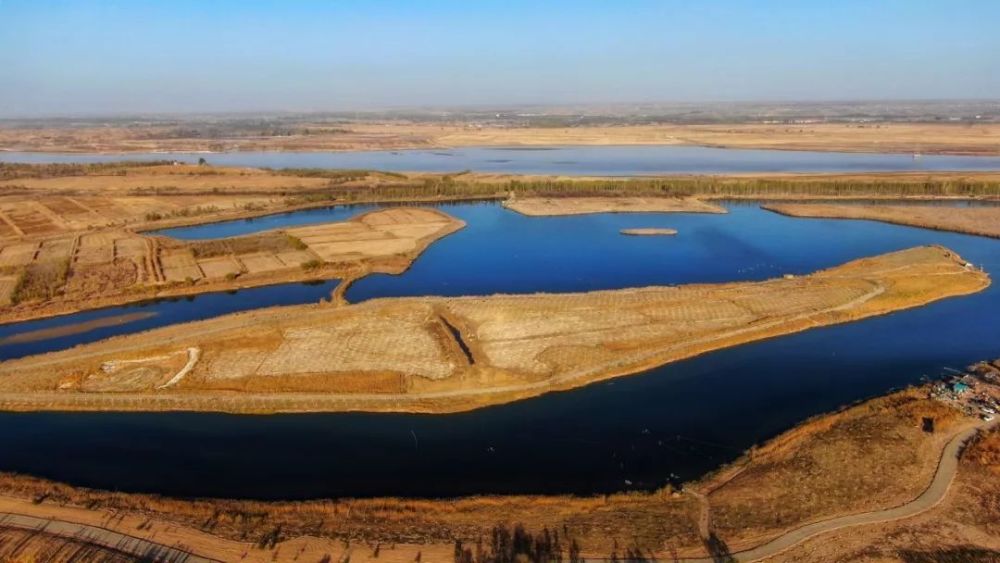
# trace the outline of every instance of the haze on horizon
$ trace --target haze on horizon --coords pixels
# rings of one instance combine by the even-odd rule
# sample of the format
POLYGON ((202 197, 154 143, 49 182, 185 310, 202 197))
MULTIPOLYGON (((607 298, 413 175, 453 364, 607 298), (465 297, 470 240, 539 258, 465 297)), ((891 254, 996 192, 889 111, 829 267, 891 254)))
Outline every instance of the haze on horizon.
POLYGON ((985 0, 902 0, 822 2, 739 1, 695 2, 645 0, 623 3, 583 0, 466 2, 437 0, 416 3, 399 0, 320 2, 239 2, 235 0, 155 2, 56 0, 0 0, 0 117, 158 113, 363 110, 387 107, 736 101, 1000 99, 1000 2, 985 0))

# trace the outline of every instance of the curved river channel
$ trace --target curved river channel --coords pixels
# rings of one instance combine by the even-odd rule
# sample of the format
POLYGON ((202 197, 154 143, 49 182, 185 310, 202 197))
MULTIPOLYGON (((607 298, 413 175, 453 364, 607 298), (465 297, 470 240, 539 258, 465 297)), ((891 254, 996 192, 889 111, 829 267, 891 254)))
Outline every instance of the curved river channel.
MULTIPOLYGON (((615 380, 505 405, 452 415, 330 414, 252 416, 188 413, 120 414, 0 413, 0 470, 23 472, 90 487, 180 495, 272 499, 387 495, 433 497, 493 493, 594 493, 659 487, 671 479, 692 479, 810 416, 1000 354, 1000 284, 982 292, 864 321, 818 329, 723 350, 615 380)), ((467 221, 468 227, 433 244, 404 275, 373 275, 354 284, 346 293, 350 302, 385 296, 560 292, 667 284, 765 279, 787 273, 804 274, 857 258, 925 244, 943 244, 1000 277, 1000 240, 861 221, 789 218, 761 210, 756 203, 728 203, 728 215, 660 214, 607 214, 553 218, 526 218, 492 203, 441 205, 443 210, 467 221), (627 237, 618 230, 632 227, 677 228, 676 237, 627 237)), ((136 321, 35 342, 0 345, 0 357, 7 358, 64 347, 102 337, 259 306, 311 302, 328 295, 336 281, 315 285, 291 284, 144 305, 155 314, 136 321)), ((163 232, 184 239, 227 236, 290 224, 344 219, 369 207, 309 211, 163 232)), ((0 327, 0 337, 136 311, 132 306, 0 327)))

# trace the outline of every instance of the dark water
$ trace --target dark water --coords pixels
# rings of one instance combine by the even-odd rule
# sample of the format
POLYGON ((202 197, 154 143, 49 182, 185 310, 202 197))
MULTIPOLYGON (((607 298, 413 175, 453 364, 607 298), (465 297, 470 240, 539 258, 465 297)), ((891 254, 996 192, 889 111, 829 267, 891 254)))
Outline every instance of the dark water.
MULTIPOLYGON (((188 496, 252 497, 265 499, 379 495, 446 496, 479 493, 593 493, 660 486, 674 473, 682 479, 694 478, 807 417, 980 360, 1000 356, 1000 288, 996 284, 984 292, 860 322, 823 328, 723 350, 632 376, 511 404, 454 415, 341 414, 253 416, 181 413, 151 414, 0 413, 0 467, 93 487, 188 496)), ((353 285, 347 296, 354 301, 374 296, 580 290, 661 284, 761 279, 785 273, 806 273, 857 258, 924 244, 943 244, 996 275, 1000 272, 999 240, 868 222, 788 218, 760 210, 754 205, 733 205, 729 215, 597 215, 561 218, 527 218, 486 203, 446 206, 445 210, 468 221, 467 228, 432 245, 404 275, 371 277, 353 285), (671 227, 680 231, 676 237, 628 237, 617 234, 624 227, 671 227)))
POLYGON ((179 323, 200 320, 237 312, 270 306, 314 303, 329 297, 339 282, 335 280, 304 283, 296 283, 182 297, 160 299, 129 305, 82 312, 74 314, 0 326, 0 339, 23 333, 71 326, 99 319, 111 318, 134 313, 152 313, 152 316, 123 323, 47 339, 29 342, 0 343, 0 360, 16 358, 75 346, 122 334, 127 334, 179 323))
POLYGON ((465 170, 496 173, 624 176, 678 173, 811 172, 853 172, 947 170, 1000 170, 1000 157, 930 155, 917 158, 907 154, 853 153, 730 149, 682 146, 554 146, 530 149, 474 147, 439 150, 365 151, 331 152, 249 152, 206 154, 191 153, 185 154, 161 153, 132 154, 41 153, 0 152, 0 162, 96 162, 130 160, 177 160, 194 163, 203 158, 214 165, 290 168, 372 169, 390 171, 453 172, 465 170))

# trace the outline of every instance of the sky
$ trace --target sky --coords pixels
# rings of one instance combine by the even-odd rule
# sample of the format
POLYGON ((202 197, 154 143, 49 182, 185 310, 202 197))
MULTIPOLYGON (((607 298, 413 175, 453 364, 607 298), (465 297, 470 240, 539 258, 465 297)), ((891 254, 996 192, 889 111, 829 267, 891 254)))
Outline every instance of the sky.
POLYGON ((619 0, 298 0, 132 0, 0 0, 0 117, 161 113, 366 110, 395 107, 504 106, 524 104, 585 104, 669 102, 1000 98, 1000 0, 801 0, 797 1, 619 0))

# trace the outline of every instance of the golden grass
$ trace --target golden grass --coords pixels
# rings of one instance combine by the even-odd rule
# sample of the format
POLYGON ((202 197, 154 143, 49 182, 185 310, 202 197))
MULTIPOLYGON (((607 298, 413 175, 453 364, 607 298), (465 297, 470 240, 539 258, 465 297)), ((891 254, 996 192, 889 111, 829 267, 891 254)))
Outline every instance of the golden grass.
POLYGON ((589 197, 583 198, 562 197, 558 198, 519 198, 505 201, 504 206, 524 215, 533 216, 554 216, 605 213, 726 213, 725 209, 719 206, 690 198, 646 198, 624 197, 589 197))
POLYGON ((926 389, 913 389, 870 401, 845 411, 802 424, 754 452, 742 473, 709 494, 714 530, 732 546, 755 544, 761 539, 807 522, 846 513, 857 512, 901 504, 918 496, 930 480, 949 430, 962 419, 959 411, 927 397, 926 389), (935 434, 923 432, 921 426, 924 417, 934 419, 935 434))
POLYGON ((771 204, 763 207, 785 215, 797 217, 832 218, 872 220, 902 225, 946 231, 1000 238, 1000 207, 956 207, 901 205, 845 205, 823 204, 771 204))

